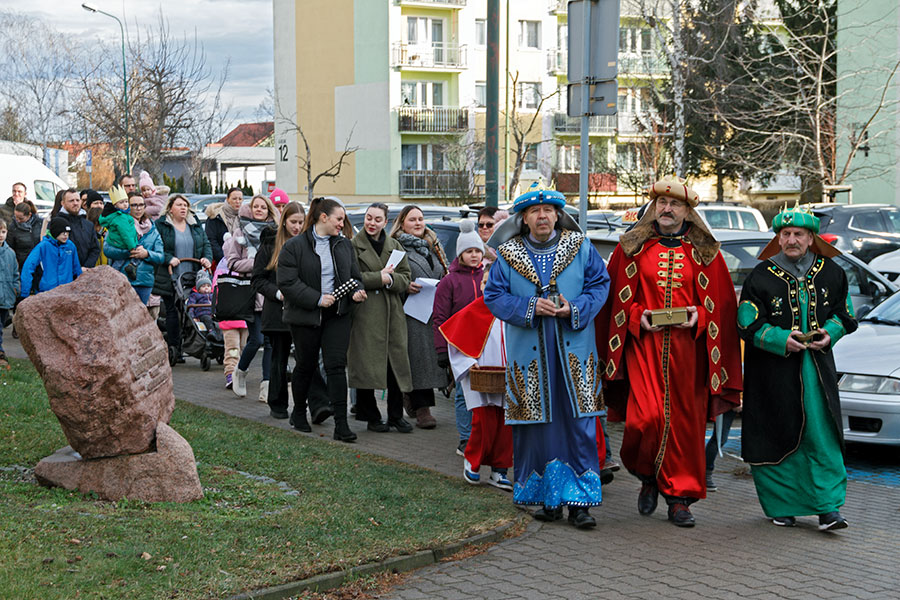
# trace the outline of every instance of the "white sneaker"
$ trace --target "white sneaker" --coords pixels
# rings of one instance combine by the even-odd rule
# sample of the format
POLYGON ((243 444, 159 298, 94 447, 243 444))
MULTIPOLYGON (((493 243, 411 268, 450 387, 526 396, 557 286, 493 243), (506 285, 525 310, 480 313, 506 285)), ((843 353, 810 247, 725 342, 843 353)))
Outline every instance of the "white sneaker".
POLYGON ((247 372, 236 368, 233 374, 233 384, 232 391, 239 397, 245 397, 247 392, 246 387, 246 380, 247 372))
POLYGON ((487 483, 494 486, 506 491, 511 491, 513 486, 505 474, 493 470, 487 483))
POLYGON ((480 473, 473 471, 472 466, 468 460, 464 460, 464 478, 467 482, 471 484, 476 485, 480 482, 480 473))
POLYGON ((269 382, 268 380, 262 380, 260 384, 260 388, 258 400, 262 403, 267 403, 268 400, 269 382))

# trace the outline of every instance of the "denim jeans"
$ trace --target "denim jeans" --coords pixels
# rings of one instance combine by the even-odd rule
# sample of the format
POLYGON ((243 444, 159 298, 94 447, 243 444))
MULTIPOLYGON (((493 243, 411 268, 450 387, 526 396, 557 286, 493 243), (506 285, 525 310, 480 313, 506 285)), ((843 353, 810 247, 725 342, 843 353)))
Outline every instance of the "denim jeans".
POLYGON ((470 436, 471 432, 472 417, 466 406, 464 394, 461 383, 457 381, 455 387, 455 408, 456 424, 461 441, 468 440, 470 436))
MULTIPOLYGON (((255 312, 253 321, 247 321, 248 336, 247 342, 242 351, 237 368, 243 371, 247 371, 257 352, 263 344, 263 336, 261 332, 261 312, 255 312)), ((263 378, 268 380, 268 377, 263 378)))

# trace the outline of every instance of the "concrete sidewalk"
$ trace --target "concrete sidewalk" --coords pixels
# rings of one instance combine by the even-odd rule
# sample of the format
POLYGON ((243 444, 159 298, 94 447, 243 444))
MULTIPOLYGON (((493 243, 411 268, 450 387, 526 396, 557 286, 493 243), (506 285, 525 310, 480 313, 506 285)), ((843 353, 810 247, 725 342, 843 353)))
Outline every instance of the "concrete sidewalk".
MULTIPOLYGON (((612 484, 604 487, 604 505, 591 510, 600 524, 592 531, 577 531, 565 521, 532 526, 524 536, 501 543, 483 554, 456 562, 438 564, 413 573, 387 597, 401 599, 525 598, 538 600, 594 598, 671 599, 720 598, 897 598, 900 590, 900 488, 850 481, 844 513, 851 528, 837 533, 819 533, 816 518, 802 518, 794 529, 777 528, 764 518, 744 464, 728 456, 718 460, 715 477, 719 490, 692 507, 698 523, 694 529, 678 529, 667 522, 664 505, 651 518, 638 515, 636 504, 639 483, 621 470, 612 484)), ((358 449, 461 477, 462 459, 455 454, 457 440, 452 401, 439 395, 434 413, 439 426, 430 432, 417 429, 411 434, 367 432, 363 423, 351 419, 351 428, 359 434, 358 449)), ((251 366, 246 399, 224 389, 224 379, 219 365, 204 373, 194 358, 173 369, 176 398, 288 430, 288 422, 269 418, 267 405, 257 402, 261 352, 251 366)), ((3 341, 10 357, 27 358, 18 341, 7 335, 3 341)), ((332 420, 313 428, 313 434, 331 442, 332 420)), ((613 449, 620 446, 620 426, 613 426, 613 449)))

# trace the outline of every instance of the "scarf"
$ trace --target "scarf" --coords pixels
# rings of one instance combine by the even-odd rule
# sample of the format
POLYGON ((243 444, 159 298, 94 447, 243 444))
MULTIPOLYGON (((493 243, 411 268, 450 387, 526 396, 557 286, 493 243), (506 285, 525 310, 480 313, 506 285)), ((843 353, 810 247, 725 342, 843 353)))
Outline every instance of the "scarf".
POLYGON ((260 237, 263 231, 273 226, 272 221, 261 221, 245 218, 240 218, 240 228, 243 233, 243 242, 238 242, 246 246, 249 258, 254 258, 256 255, 261 243, 260 237))
POLYGON ((153 225, 151 219, 145 217, 140 220, 135 220, 135 227, 139 238, 140 238, 147 234, 153 225))
POLYGON ((224 202, 221 211, 221 215, 229 233, 235 236, 235 229, 240 226, 238 211, 226 202, 224 202))
POLYGON ((397 236, 397 240, 408 250, 411 250, 419 254, 424 257, 429 257, 431 250, 427 240, 423 238, 420 238, 408 233, 402 232, 397 236))

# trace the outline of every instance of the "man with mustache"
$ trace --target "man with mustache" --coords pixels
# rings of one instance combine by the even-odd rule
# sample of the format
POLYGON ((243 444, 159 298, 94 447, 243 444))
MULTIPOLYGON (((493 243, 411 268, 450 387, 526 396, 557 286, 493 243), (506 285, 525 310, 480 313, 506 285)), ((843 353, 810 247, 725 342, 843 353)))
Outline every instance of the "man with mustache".
POLYGON ((594 332, 594 319, 607 299, 610 281, 602 260, 575 222, 562 210, 566 199, 559 191, 533 190, 517 198, 513 206, 514 215, 498 227, 488 243, 497 246, 497 256, 484 291, 484 302, 494 316, 504 322, 506 378, 505 423, 512 425, 514 466, 513 502, 519 505, 535 505, 541 507, 533 514, 536 520, 553 521, 563 518, 563 505, 568 507, 568 521, 580 530, 597 526, 588 509, 601 503, 601 485, 597 438, 597 417, 601 412, 600 371, 594 332))
POLYGON ((621 457, 623 465, 642 482, 637 508, 642 516, 654 513, 661 493, 668 504, 668 519, 681 528, 696 524, 689 505, 706 496, 704 440, 707 420, 738 405, 742 383, 739 342, 735 327, 736 298, 733 285, 718 244, 694 209, 700 197, 683 183, 674 179, 655 182, 649 191, 651 203, 633 229, 622 235, 608 265, 611 278, 611 301, 597 318, 597 344, 605 363, 605 395, 611 420, 625 420, 621 457))
POLYGON ((819 218, 796 208, 779 213, 772 222, 776 236, 760 255, 761 261, 744 281, 737 316, 739 334, 746 341, 744 410, 742 417, 742 455, 750 466, 763 512, 778 526, 793 527, 797 516, 818 515, 820 531, 846 528, 848 524, 838 510, 845 501, 846 473, 842 455, 843 433, 835 365, 832 349, 839 339, 857 328, 848 294, 848 283, 844 271, 830 259, 841 252, 818 236, 819 218))

